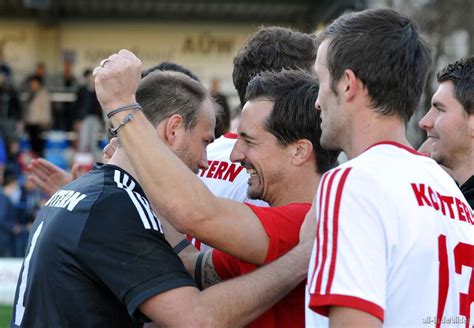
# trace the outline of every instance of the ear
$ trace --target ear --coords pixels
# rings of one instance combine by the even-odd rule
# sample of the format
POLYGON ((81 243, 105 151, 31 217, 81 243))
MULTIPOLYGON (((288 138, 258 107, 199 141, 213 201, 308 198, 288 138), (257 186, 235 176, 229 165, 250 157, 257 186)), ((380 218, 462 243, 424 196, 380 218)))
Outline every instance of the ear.
POLYGON ((300 139, 290 146, 291 150, 292 160, 292 164, 297 165, 301 165, 308 161, 308 159, 312 156, 313 152, 313 146, 311 142, 309 140, 305 139, 300 139))
POLYGON ((471 138, 474 138, 474 114, 470 114, 468 117, 468 123, 469 131, 471 138))
POLYGON ((341 80, 342 95, 345 97, 346 101, 351 102, 349 101, 353 100, 359 91, 364 90, 364 86, 362 82, 355 74, 352 70, 348 69, 347 68, 344 72, 343 77, 341 80))
POLYGON ((175 114, 166 120, 165 131, 165 137, 169 145, 173 145, 173 144, 177 139, 177 137, 182 130, 184 130, 184 121, 182 116, 178 114, 175 114))

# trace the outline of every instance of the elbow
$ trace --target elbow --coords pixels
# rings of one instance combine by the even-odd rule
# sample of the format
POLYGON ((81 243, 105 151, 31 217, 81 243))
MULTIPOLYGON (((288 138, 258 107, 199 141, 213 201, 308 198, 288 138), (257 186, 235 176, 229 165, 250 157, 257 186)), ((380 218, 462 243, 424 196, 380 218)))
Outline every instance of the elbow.
POLYGON ((220 327, 225 327, 222 325, 222 321, 219 320, 215 314, 210 308, 199 305, 194 307, 193 312, 192 318, 192 322, 190 322, 190 326, 198 328, 207 328, 211 327, 215 328, 220 327))

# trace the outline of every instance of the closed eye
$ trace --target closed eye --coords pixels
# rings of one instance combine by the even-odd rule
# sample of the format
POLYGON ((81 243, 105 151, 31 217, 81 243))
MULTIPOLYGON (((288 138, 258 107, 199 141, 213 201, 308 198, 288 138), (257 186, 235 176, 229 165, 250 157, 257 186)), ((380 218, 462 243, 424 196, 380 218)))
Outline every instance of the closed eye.
POLYGON ((443 105, 437 102, 435 102, 434 101, 433 106, 436 110, 440 112, 444 112, 446 111, 443 105))

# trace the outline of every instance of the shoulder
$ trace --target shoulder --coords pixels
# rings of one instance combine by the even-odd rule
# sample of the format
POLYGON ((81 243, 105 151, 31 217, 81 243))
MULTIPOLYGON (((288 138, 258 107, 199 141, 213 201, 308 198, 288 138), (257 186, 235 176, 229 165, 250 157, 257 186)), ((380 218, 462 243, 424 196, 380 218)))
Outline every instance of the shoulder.
POLYGON ((416 170, 424 171, 432 169, 436 170, 435 164, 433 160, 407 147, 396 144, 385 143, 375 145, 356 157, 325 173, 321 180, 321 185, 326 184, 326 188, 332 192, 337 192, 338 188, 356 188, 361 192, 374 192, 378 190, 390 190, 393 184, 397 184, 406 178, 408 172, 412 172, 416 170))
POLYGON ((154 213, 148 200, 145 196, 138 182, 124 171, 118 168, 108 167, 104 169, 103 189, 100 195, 91 208, 91 215, 97 216, 100 220, 101 224, 116 224, 133 226, 136 228, 142 227, 146 230, 153 230, 162 232, 161 223, 154 213))
POLYGON ((259 219, 274 218, 303 219, 311 207, 311 204, 307 203, 293 203, 282 206, 273 207, 269 207, 257 206, 247 203, 245 203, 256 215, 259 219))

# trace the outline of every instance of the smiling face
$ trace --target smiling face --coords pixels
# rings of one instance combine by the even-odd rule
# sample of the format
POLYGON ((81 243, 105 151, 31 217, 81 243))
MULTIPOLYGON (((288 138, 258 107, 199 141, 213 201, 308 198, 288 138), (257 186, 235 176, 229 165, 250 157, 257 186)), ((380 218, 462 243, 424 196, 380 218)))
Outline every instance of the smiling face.
POLYGON ((288 166, 288 155, 284 147, 279 144, 275 136, 265 129, 264 125, 273 108, 273 102, 266 100, 253 100, 247 102, 243 108, 238 129, 239 136, 231 155, 232 162, 240 162, 247 170, 250 175, 248 182, 248 197, 255 199, 261 199, 271 203, 284 184, 285 170, 288 166))
POLYGON ((200 112, 198 113, 197 124, 192 129, 185 130, 184 123, 180 128, 179 139, 172 147, 173 152, 196 174, 202 169, 204 170, 208 168, 206 147, 214 140, 215 112, 210 101, 205 101, 201 106, 200 112))
POLYGON ((314 67, 315 74, 320 83, 318 97, 315 104, 316 109, 321 111, 321 128, 322 132, 320 142, 323 148, 336 150, 343 149, 344 140, 343 139, 344 133, 347 131, 345 122, 347 118, 345 113, 343 112, 341 104, 341 99, 331 87, 331 78, 327 63, 327 51, 330 40, 326 39, 320 45, 314 67))
POLYGON ((474 115, 468 115, 462 106, 455 97, 454 86, 451 81, 441 82, 438 89, 432 98, 432 104, 430 109, 425 116, 421 119, 419 124, 421 128, 425 129, 431 144, 431 157, 440 164, 452 169, 458 164, 472 159, 473 144, 474 115))

